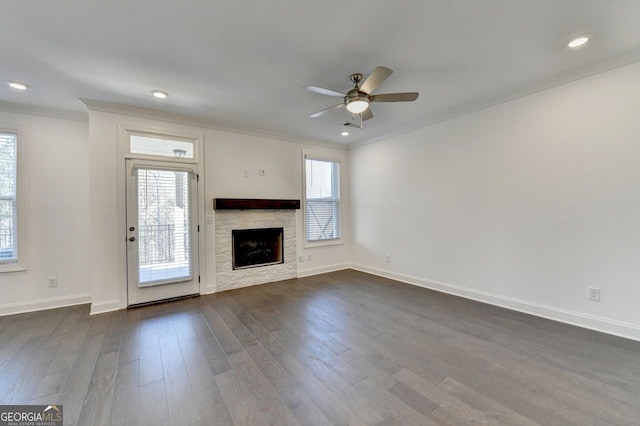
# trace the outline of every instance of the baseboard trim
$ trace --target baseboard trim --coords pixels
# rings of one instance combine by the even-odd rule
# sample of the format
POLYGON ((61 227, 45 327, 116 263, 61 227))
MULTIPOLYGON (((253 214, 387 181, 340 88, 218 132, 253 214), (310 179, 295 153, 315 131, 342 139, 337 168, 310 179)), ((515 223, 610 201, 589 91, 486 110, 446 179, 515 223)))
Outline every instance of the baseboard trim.
POLYGON ((381 269, 360 264, 351 264, 352 269, 413 285, 489 304, 520 312, 584 328, 617 336, 633 340, 640 341, 640 326, 638 325, 601 317, 518 299, 468 288, 435 280, 421 278, 409 275, 381 269))
POLYGON ((100 302, 95 302, 91 304, 91 310, 90 315, 92 315, 110 312, 120 310, 120 300, 118 299, 109 300, 100 302))
POLYGON ((213 285, 207 285, 205 288, 205 293, 203 294, 212 294, 216 292, 216 286, 215 284, 213 285))
POLYGON ((0 316, 11 315, 45 310, 65 307, 83 304, 87 304, 91 302, 91 294, 78 294, 76 295, 64 296, 23 302, 0 305, 0 316))
POLYGON ((327 273, 333 272, 350 268, 352 266, 348 263, 341 263, 319 267, 302 270, 297 270, 297 277, 300 278, 327 273))

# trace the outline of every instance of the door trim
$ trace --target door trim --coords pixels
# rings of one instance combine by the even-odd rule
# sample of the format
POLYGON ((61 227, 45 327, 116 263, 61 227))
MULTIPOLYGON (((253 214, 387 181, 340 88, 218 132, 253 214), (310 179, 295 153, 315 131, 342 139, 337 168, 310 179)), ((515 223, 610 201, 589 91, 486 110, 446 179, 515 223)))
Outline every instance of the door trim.
MULTIPOLYGON (((198 147, 198 159, 189 163, 198 168, 198 209, 197 216, 200 229, 204 229, 202 221, 205 216, 205 196, 204 185, 206 172, 203 167, 204 161, 204 135, 201 128, 177 125, 167 122, 144 120, 132 116, 124 117, 115 118, 111 122, 116 128, 116 151, 117 157, 115 174, 116 186, 117 207, 113 217, 117 231, 113 244, 114 255, 118 260, 118 275, 119 279, 116 288, 102 288, 97 290, 102 294, 112 294, 111 300, 119 307, 115 309, 126 309, 128 305, 127 292, 127 271, 126 264, 127 260, 126 239, 126 167, 125 158, 134 156, 129 155, 129 134, 134 133, 150 133, 194 139, 198 147)), ((198 237, 199 267, 199 275, 200 281, 199 294, 207 294, 207 274, 205 249, 206 241, 205 232, 199 232, 198 237)))

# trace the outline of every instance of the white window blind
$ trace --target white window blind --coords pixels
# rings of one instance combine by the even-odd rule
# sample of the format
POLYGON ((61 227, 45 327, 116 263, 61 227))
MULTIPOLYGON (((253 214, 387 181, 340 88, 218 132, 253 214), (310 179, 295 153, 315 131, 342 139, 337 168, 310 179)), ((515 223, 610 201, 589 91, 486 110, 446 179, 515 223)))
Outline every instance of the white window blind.
POLYGON ((186 171, 137 168, 138 232, 139 286, 144 286, 166 281, 191 279, 193 270, 191 235, 191 193, 189 189, 194 174, 186 171))
POLYGON ((0 263, 14 263, 18 261, 17 238, 17 135, 9 133, 0 133, 0 263))
POLYGON ((336 239, 340 238, 340 195, 339 191, 340 163, 336 161, 305 156, 305 213, 306 235, 307 241, 319 241, 336 239))

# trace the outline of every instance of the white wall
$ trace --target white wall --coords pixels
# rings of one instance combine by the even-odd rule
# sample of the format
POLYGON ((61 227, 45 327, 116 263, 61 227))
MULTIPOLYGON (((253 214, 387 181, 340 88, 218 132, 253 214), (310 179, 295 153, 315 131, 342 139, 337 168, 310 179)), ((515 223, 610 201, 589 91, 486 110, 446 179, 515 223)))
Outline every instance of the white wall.
POLYGON ((342 225, 345 244, 319 248, 303 248, 302 212, 297 213, 298 255, 312 254, 312 261, 297 264, 299 276, 344 268, 349 265, 349 180, 348 155, 347 150, 308 145, 270 138, 228 132, 190 125, 95 110, 90 112, 89 126, 91 177, 90 199, 91 235, 91 265, 92 313, 102 312, 126 306, 125 279, 124 210, 122 191, 118 189, 124 176, 124 162, 117 150, 117 128, 119 124, 131 129, 138 127, 171 133, 173 131, 204 135, 204 154, 200 173, 204 183, 204 211, 200 222, 205 228, 204 255, 200 273, 204 283, 204 292, 216 292, 215 265, 214 223, 206 225, 206 215, 213 215, 213 198, 265 198, 302 199, 302 150, 308 150, 340 158, 343 163, 343 215, 346 219, 342 225), (258 170, 265 170, 265 176, 258 176, 258 170), (245 169, 249 176, 244 178, 245 169))
POLYGON ((88 128, 87 122, 75 121, 6 112, 0 112, 0 128, 18 128, 24 131, 24 138, 19 143, 26 153, 20 172, 25 173, 26 189, 25 211, 19 213, 19 220, 26 221, 27 270, 22 272, 0 273, 0 315, 90 302, 90 294, 88 260, 89 197, 88 128), (57 277, 59 286, 49 289, 47 277, 57 277))
POLYGON ((640 62, 356 149, 349 152, 352 175, 351 200, 353 259, 356 268, 472 298, 640 340, 640 147, 640 62), (601 288, 601 302, 587 301, 587 287, 601 288), (391 255, 391 263, 384 262, 387 254, 391 255))

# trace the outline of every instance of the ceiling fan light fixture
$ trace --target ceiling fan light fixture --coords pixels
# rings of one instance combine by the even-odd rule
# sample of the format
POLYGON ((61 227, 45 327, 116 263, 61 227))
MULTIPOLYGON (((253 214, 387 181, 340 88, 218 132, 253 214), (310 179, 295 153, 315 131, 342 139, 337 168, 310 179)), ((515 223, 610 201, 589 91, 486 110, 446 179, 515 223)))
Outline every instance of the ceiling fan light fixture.
POLYGON ((346 106, 347 110, 354 114, 359 114, 366 110, 369 106, 369 100, 365 97, 357 96, 346 100, 346 106))

